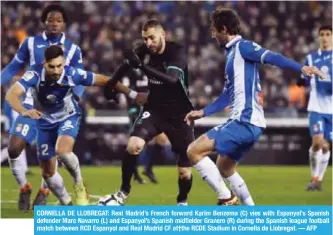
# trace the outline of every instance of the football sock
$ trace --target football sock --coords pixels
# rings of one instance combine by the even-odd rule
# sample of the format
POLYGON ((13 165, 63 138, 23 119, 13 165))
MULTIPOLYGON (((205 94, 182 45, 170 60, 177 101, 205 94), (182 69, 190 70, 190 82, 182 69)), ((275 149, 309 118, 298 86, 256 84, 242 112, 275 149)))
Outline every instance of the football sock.
POLYGON ((234 174, 229 177, 226 178, 226 179, 230 184, 230 186, 232 190, 244 205, 251 205, 251 206, 255 205, 249 191, 245 182, 241 176, 236 172, 234 174))
POLYGON ((321 181, 322 181, 328 165, 330 157, 330 151, 329 151, 326 153, 321 155, 319 159, 318 157, 318 180, 321 181))
POLYGON ((24 167, 22 167, 22 163, 20 157, 13 159, 9 158, 9 163, 12 173, 12 174, 15 178, 16 181, 20 187, 21 188, 25 185, 27 181, 26 176, 24 169, 24 167))
POLYGON ((315 152, 312 150, 312 146, 309 150, 309 158, 311 174, 312 179, 316 179, 318 177, 319 163, 320 156, 322 155, 322 151, 321 149, 315 152))
POLYGON ((231 193, 230 191, 225 184, 216 165, 215 164, 209 157, 205 157, 196 164, 194 166, 197 170, 199 174, 209 185, 216 193, 218 197, 218 199, 227 199, 231 198, 231 193))
POLYGON ((122 162, 122 178, 121 191, 127 194, 131 193, 130 192, 131 186, 131 179, 135 170, 137 164, 138 156, 139 155, 132 155, 126 151, 125 152, 122 162))
POLYGON ((49 188, 52 192, 58 199, 62 205, 67 205, 71 200, 71 199, 64 185, 63 179, 57 171, 53 176, 44 178, 49 188))
POLYGON ((192 183, 193 179, 192 174, 189 179, 185 178, 181 179, 182 178, 178 178, 178 181, 179 193, 177 197, 177 203, 182 202, 186 202, 187 200, 188 193, 190 192, 192 185, 192 183))
POLYGON ((58 157, 61 162, 65 165, 65 167, 69 173, 70 173, 74 180, 74 184, 81 184, 82 182, 82 176, 81 174, 79 160, 77 156, 72 152, 64 154, 63 154, 59 156, 58 157))

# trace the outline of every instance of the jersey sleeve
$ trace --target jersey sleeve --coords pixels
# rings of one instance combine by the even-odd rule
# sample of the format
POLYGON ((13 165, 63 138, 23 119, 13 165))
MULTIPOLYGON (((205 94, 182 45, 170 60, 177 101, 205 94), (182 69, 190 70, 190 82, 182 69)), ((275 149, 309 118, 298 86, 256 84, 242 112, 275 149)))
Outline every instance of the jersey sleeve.
POLYGON ((264 59, 267 54, 268 54, 269 50, 262 47, 258 44, 252 41, 244 40, 239 43, 239 50, 241 55, 244 59, 258 63, 264 63, 264 59))
POLYGON ((28 62, 29 58, 28 40, 30 38, 26 38, 21 44, 16 54, 14 59, 18 62, 20 63, 24 63, 28 62))
MULTIPOLYGON (((304 63, 305 66, 312 66, 312 59, 311 54, 310 54, 306 56, 304 63)), ((304 75, 302 72, 301 77, 303 79, 308 79, 311 77, 304 75)))
POLYGON ((17 82, 17 83, 21 85, 25 92, 31 87, 33 87, 37 85, 39 77, 35 71, 30 70, 26 72, 25 73, 17 82))
POLYGON ((76 49, 76 50, 71 60, 69 65, 73 67, 83 69, 83 65, 82 52, 80 47, 78 45, 76 49))
POLYGON ((95 80, 95 74, 91 72, 83 70, 84 69, 77 68, 73 68, 72 66, 72 78, 75 85, 91 86, 94 84, 95 80))

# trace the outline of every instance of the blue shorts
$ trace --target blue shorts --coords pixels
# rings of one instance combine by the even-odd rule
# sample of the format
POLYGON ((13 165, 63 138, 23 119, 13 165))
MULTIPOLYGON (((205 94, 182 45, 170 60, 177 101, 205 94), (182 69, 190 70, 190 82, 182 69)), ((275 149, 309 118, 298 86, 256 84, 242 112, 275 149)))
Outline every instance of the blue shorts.
POLYGON ((37 155, 40 160, 48 160, 56 156, 56 153, 55 149, 58 136, 65 135, 72 136, 75 140, 78 134, 80 125, 81 115, 76 115, 69 117, 63 121, 52 124, 44 120, 38 120, 37 147, 37 155))
POLYGON ((21 138, 26 142, 30 144, 35 140, 37 133, 37 121, 28 117, 24 117, 26 116, 19 115, 16 119, 11 127, 10 132, 11 135, 14 135, 21 138))
POLYGON ((217 126, 210 130, 206 133, 209 139, 215 139, 215 150, 222 156, 227 156, 236 161, 240 161, 245 153, 249 151, 254 144, 259 138, 263 131, 263 128, 258 127, 253 125, 249 123, 241 122, 237 120, 229 120, 225 123, 217 126))
POLYGON ((310 135, 313 136, 319 134, 323 134, 325 139, 328 141, 332 142, 332 114, 322 114, 315 112, 309 112, 309 123, 310 135))

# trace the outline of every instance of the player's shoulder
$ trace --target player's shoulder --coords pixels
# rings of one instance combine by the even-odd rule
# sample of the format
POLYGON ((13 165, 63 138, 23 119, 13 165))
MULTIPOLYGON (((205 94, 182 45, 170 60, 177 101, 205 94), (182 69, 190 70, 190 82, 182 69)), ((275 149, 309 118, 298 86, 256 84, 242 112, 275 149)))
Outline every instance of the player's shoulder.
POLYGON ((66 77, 70 77, 75 79, 79 79, 77 78, 84 76, 82 77, 86 77, 87 71, 84 70, 80 68, 78 68, 71 66, 66 65, 65 67, 64 65, 65 75, 66 77))
POLYGON ((185 46, 179 43, 172 41, 166 41, 166 48, 170 51, 174 51, 185 50, 185 46))
POLYGON ((22 79, 26 81, 27 82, 32 81, 36 81, 40 78, 42 73, 43 67, 40 63, 39 65, 34 65, 30 66, 28 70, 23 74, 22 79))
POLYGON ((237 43, 239 43, 239 47, 245 48, 250 47, 256 47, 260 46, 259 44, 251 40, 246 39, 242 39, 237 43))

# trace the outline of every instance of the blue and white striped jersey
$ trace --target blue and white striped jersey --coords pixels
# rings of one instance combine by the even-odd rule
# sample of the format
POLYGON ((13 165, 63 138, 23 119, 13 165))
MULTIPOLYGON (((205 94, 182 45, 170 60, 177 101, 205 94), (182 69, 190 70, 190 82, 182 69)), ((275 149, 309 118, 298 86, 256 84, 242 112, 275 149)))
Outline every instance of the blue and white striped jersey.
MULTIPOLYGON (((82 54, 80 47, 70 41, 66 39, 65 34, 63 33, 57 37, 53 38, 48 38, 44 31, 42 35, 27 37, 20 46, 15 56, 15 60, 20 63, 28 64, 31 66, 35 65, 42 64, 44 60, 44 55, 45 49, 52 45, 61 45, 64 51, 64 56, 66 59, 66 64, 78 68, 83 68, 82 54)), ((25 104, 33 105, 33 100, 30 92, 27 92, 26 97, 24 101, 25 104)))
POLYGON ((264 57, 270 51, 263 48, 254 42, 242 39, 241 35, 238 35, 226 45, 226 49, 227 57, 225 71, 225 91, 228 94, 230 102, 230 109, 229 118, 238 120, 242 122, 247 122, 259 127, 266 127, 266 122, 263 109, 263 98, 259 75, 259 63, 264 63, 264 57))
POLYGON ((81 69, 68 66, 65 66, 61 76, 57 81, 53 81, 47 80, 43 65, 37 65, 30 68, 17 83, 26 91, 30 90, 32 99, 33 99, 35 108, 43 113, 42 118, 51 123, 59 122, 71 116, 81 112, 78 103, 73 95, 73 88, 80 85, 85 86, 90 86, 94 84, 94 74, 81 69))
POLYGON ((308 106, 308 111, 312 112, 316 112, 324 114, 332 114, 332 65, 333 63, 332 50, 326 51, 321 51, 320 49, 311 53, 306 56, 305 64, 310 66, 314 66, 318 68, 322 72, 326 75, 326 78, 322 80, 315 76, 311 78, 308 78, 303 75, 301 76, 305 79, 310 79, 311 89, 309 101, 308 106))

